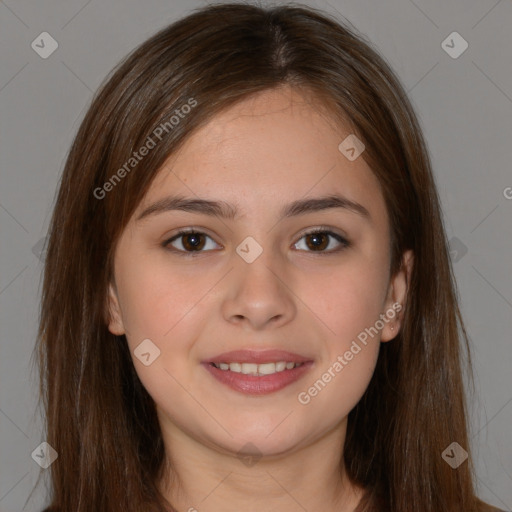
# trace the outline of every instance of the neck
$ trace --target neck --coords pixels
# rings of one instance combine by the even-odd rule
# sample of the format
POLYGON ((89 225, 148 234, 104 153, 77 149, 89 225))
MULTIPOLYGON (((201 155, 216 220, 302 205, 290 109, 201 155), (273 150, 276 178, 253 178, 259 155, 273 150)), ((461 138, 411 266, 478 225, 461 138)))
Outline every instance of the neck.
POLYGON ((167 469, 159 487, 162 493, 178 511, 222 512, 276 510, 283 512, 294 512, 306 510, 318 510, 342 512, 354 511, 363 493, 362 489, 348 479, 342 459, 342 450, 346 429, 346 421, 310 445, 282 454, 264 454, 260 457, 245 456, 200 443, 169 423, 163 428, 167 457, 167 469))

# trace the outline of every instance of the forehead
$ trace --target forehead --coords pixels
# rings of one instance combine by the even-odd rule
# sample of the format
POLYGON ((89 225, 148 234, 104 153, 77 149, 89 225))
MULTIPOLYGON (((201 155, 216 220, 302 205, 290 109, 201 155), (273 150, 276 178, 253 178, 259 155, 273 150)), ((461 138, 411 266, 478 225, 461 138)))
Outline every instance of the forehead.
POLYGON ((361 156, 351 162, 337 147, 352 131, 330 118, 324 105, 317 99, 291 88, 281 88, 266 91, 250 97, 223 111, 191 135, 177 153, 169 157, 157 175, 139 208, 139 212, 150 202, 176 192, 192 197, 220 199, 239 205, 243 209, 276 207, 280 209, 287 198, 291 201, 301 197, 332 193, 339 193, 351 200, 367 203, 367 207, 378 216, 387 216, 378 180, 361 156))

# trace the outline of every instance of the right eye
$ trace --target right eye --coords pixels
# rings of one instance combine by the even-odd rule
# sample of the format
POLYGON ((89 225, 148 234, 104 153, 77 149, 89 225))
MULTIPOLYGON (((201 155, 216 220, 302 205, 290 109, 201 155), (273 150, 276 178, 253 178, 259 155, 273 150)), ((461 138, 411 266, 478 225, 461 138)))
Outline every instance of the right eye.
POLYGON ((170 244, 172 246, 170 250, 182 253, 195 253, 205 252, 205 250, 212 250, 212 248, 204 248, 208 245, 206 239, 211 240, 216 246, 211 237, 202 232, 191 229, 186 229, 180 231, 174 236, 163 243, 163 246, 167 248, 170 244))

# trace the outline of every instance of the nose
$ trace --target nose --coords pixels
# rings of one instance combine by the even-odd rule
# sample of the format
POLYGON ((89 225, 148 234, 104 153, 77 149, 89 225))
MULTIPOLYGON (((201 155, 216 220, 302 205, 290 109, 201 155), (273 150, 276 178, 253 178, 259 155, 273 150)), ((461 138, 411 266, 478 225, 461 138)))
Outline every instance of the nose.
POLYGON ((226 291, 222 306, 222 313, 225 320, 232 324, 250 327, 254 330, 261 330, 267 328, 276 328, 284 325, 293 320, 297 311, 296 301, 292 289, 289 276, 281 266, 276 265, 268 251, 264 251, 261 256, 251 263, 247 263, 237 256, 234 270, 230 272, 226 284, 226 291))

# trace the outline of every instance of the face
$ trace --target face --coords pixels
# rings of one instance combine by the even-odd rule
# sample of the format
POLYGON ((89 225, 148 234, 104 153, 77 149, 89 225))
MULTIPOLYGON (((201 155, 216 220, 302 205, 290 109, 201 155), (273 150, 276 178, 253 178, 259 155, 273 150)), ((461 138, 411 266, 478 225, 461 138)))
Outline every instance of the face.
POLYGON ((249 442, 263 455, 288 453, 309 445, 342 425, 367 388, 376 364, 380 343, 394 339, 400 327, 396 303, 404 303, 407 278, 404 270, 390 277, 390 236, 386 206, 378 182, 361 156, 351 162, 337 147, 351 132, 333 125, 313 103, 290 88, 263 92, 224 112, 190 137, 180 151, 167 160, 125 229, 116 248, 114 277, 109 296, 111 333, 125 334, 138 376, 156 404, 163 431, 181 433, 210 448, 227 453, 238 453, 249 442))

